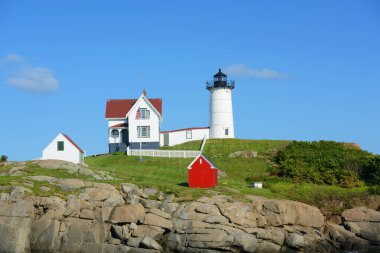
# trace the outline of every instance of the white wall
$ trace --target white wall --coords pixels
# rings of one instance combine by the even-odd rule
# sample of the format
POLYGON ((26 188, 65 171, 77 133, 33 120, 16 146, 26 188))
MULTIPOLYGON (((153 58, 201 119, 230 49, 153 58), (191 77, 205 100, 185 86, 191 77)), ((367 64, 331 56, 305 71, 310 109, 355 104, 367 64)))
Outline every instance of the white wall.
POLYGON ((228 88, 214 88, 210 90, 210 138, 234 138, 234 123, 233 119, 232 98, 232 90, 228 88), (225 135, 225 129, 229 129, 228 132, 228 136, 225 135))
POLYGON ((139 99, 136 103, 132 108, 129 114, 128 120, 129 122, 129 142, 159 142, 160 140, 160 121, 159 117, 154 111, 152 107, 148 105, 144 99, 139 99), (150 137, 148 138, 138 138, 137 127, 139 126, 150 126, 150 137), (150 112, 150 118, 148 119, 144 119, 136 120, 136 113, 139 108, 147 108, 150 112))
POLYGON ((59 134, 42 152, 42 158, 40 158, 44 160, 47 159, 51 159, 62 160, 71 162, 76 163, 84 163, 84 154, 79 151, 74 145, 61 134, 59 134), (64 150, 62 151, 58 151, 57 148, 57 142, 59 141, 63 141, 64 143, 64 150))
MULTIPOLYGON (((176 131, 174 131, 168 132, 169 136, 169 146, 173 146, 176 145, 190 141, 197 140, 202 140, 206 135, 206 139, 210 138, 209 137, 209 128, 203 128, 201 129, 187 129, 176 131), (187 137, 187 131, 191 131, 191 137, 189 140, 187 137)), ((164 145, 164 134, 166 133, 161 133, 160 143, 160 147, 164 145)))

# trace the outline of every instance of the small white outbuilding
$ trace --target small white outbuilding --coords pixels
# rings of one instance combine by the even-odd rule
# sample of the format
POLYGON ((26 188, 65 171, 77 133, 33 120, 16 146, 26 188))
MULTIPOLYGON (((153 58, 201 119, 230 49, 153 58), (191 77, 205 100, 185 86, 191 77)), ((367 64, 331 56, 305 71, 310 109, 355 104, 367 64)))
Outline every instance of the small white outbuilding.
POLYGON ((62 160, 80 164, 84 164, 84 157, 85 153, 68 135, 61 133, 56 137, 52 141, 42 152, 42 160, 51 159, 62 160))

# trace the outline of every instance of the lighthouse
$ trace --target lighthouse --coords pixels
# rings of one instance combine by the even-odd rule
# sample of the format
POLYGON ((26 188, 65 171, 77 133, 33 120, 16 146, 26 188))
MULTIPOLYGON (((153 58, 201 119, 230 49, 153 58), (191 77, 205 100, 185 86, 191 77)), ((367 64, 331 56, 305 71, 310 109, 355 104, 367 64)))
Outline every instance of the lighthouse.
POLYGON ((234 81, 228 81, 226 75, 219 69, 218 73, 214 74, 214 78, 212 81, 206 82, 206 87, 210 92, 210 139, 221 138, 234 138, 234 123, 233 119, 232 96, 232 90, 234 89, 235 85, 234 81))

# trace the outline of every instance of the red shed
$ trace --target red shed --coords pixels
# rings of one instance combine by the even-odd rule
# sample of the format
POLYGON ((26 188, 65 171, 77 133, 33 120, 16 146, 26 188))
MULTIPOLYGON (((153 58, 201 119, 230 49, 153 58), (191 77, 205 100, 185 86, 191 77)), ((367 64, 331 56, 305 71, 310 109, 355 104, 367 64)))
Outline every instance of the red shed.
POLYGON ((218 185, 218 177, 217 168, 208 158, 201 154, 197 157, 196 157, 188 167, 188 179, 189 187, 194 188, 207 188, 214 187, 218 185))

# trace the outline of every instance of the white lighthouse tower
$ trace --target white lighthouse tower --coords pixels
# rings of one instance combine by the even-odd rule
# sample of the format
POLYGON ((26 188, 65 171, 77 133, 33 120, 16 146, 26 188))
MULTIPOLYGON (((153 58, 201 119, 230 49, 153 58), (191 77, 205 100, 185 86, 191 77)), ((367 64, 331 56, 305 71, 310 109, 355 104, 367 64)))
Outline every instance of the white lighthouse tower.
POLYGON ((234 123, 233 119, 232 98, 232 91, 235 85, 233 81, 227 81, 227 75, 221 72, 221 69, 219 69, 218 73, 214 75, 214 80, 210 82, 206 82, 206 86, 210 93, 210 138, 234 138, 234 123))

